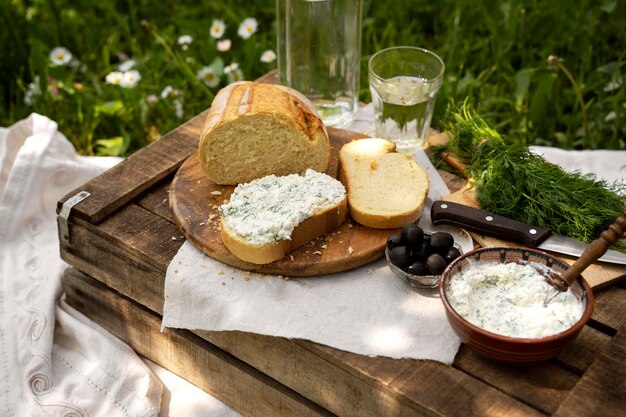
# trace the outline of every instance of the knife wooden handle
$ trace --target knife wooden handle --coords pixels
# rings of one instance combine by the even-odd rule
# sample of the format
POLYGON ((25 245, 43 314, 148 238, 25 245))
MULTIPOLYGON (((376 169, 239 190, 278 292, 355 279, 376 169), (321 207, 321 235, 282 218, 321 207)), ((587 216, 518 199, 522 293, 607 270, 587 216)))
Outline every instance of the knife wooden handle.
POLYGON ((616 219, 615 223, 609 226, 608 230, 604 231, 599 238, 590 243, 587 248, 582 254, 577 261, 559 276, 553 277, 553 285, 561 291, 565 291, 589 265, 593 263, 605 253, 609 247, 622 237, 626 231, 626 210, 621 216, 616 219))
POLYGON ((479 209, 447 201, 435 201, 431 208, 431 219, 434 224, 448 224, 467 229, 490 236, 509 241, 519 242, 530 247, 536 247, 548 237, 550 236, 551 230, 544 228, 533 226, 479 209))

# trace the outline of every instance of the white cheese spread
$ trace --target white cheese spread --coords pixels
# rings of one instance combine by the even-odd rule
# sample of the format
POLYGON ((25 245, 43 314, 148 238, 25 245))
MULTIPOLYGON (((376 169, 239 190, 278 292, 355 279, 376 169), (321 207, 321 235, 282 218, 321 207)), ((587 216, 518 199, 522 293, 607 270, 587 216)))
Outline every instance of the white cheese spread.
POLYGON ((319 211, 336 205, 345 198, 346 192, 343 184, 330 176, 308 169, 303 177, 295 174, 279 177, 271 175, 237 186, 231 196, 229 202, 218 208, 224 222, 230 231, 250 243, 256 245, 262 245, 281 240, 288 240, 296 226, 319 211))
POLYGON ((546 295, 552 288, 543 275, 532 265, 512 263, 474 263, 451 278, 447 294, 450 304, 459 314, 471 323, 487 331, 505 336, 525 338, 538 338, 559 333, 569 328, 581 318, 584 310, 583 304, 571 290, 561 293, 544 308, 544 302, 546 295))

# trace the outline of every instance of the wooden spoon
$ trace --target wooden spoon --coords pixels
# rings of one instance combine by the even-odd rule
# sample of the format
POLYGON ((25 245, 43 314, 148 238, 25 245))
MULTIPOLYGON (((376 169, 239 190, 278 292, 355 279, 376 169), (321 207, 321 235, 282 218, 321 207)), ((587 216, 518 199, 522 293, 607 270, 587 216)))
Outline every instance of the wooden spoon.
POLYGON ((561 292, 567 291, 581 273, 605 253, 611 245, 615 243, 623 236, 626 231, 626 210, 624 213, 616 219, 615 223, 609 226, 608 230, 604 231, 599 238, 591 242, 579 258, 565 271, 561 275, 553 274, 549 283, 554 287, 553 291, 549 292, 544 303, 544 307, 561 292))

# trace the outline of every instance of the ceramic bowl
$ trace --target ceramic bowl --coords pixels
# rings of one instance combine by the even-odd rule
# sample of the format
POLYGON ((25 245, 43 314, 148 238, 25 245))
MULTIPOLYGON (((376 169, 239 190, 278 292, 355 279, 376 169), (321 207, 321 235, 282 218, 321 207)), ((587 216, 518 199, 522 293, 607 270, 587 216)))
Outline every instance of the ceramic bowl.
POLYGON ((522 364, 540 362, 551 358, 558 354, 566 345, 574 340, 590 318, 593 311, 594 302, 592 292, 586 281, 580 275, 571 288, 585 307, 582 317, 570 328, 557 334, 539 338, 521 338, 499 335, 485 330, 469 322, 454 310, 447 297, 447 291, 451 282, 457 273, 473 263, 481 262, 518 263, 534 263, 547 266, 556 272, 564 272, 569 266, 561 260, 544 252, 525 248, 511 247, 491 247, 478 249, 464 254, 451 263, 443 273, 439 288, 439 293, 445 309, 448 321, 461 341, 477 352, 499 362, 522 364))

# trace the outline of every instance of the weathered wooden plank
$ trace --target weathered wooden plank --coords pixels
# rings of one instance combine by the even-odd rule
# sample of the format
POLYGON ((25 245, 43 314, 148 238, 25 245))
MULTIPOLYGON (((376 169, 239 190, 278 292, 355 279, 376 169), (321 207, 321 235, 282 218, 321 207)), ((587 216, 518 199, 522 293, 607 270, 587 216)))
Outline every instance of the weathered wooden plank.
POLYGON ((421 402, 429 405, 429 411, 437 416, 443 412, 447 415, 486 416, 538 416, 544 414, 521 403, 516 403, 514 399, 495 389, 485 384, 466 383, 474 379, 461 371, 455 372, 440 372, 441 368, 446 366, 442 364, 428 361, 423 361, 408 370, 390 384, 390 388, 404 392, 408 398, 420 398, 421 402), (494 401, 494 392, 498 393, 509 401, 494 401))
POLYGON ((549 362, 524 366, 500 364, 487 359, 469 349, 461 349, 457 355, 454 362, 455 367, 493 386, 497 386, 502 391, 522 401, 547 414, 554 413, 565 398, 568 391, 574 387, 579 378, 578 376, 569 371, 549 362))
POLYGON ((553 361, 579 375, 582 375, 591 365, 600 351, 606 349, 612 338, 606 334, 589 326, 585 326, 575 341, 566 346, 563 350, 553 361))
POLYGON ((157 363, 189 381, 247 416, 271 417, 278 416, 322 416, 331 417, 332 414, 310 401, 229 354, 219 349, 188 331, 167 329, 160 333, 161 318, 127 298, 113 292, 105 286, 74 269, 70 269, 65 274, 64 283, 67 294, 67 299, 70 304, 134 348, 136 352, 157 363))
POLYGON ((148 192, 134 201, 137 205, 169 222, 174 223, 169 206, 169 190, 171 182, 171 178, 163 181, 148 192))
POLYGON ((583 416, 596 417, 610 417, 624 415, 626 408, 626 328, 622 325, 611 342, 608 348, 601 353, 574 389, 573 389, 554 415, 556 417, 579 417, 583 416))
POLYGON ((615 331, 623 325, 626 314, 626 291, 618 286, 613 286, 598 291, 594 291, 595 302, 596 300, 594 311, 591 319, 605 326, 608 326, 615 331))
POLYGON ((65 201, 80 191, 87 191, 91 193, 90 197, 76 206, 72 212, 73 215, 92 223, 97 224, 136 197, 175 171, 189 155, 197 149, 198 136, 206 117, 205 111, 186 123, 165 135, 160 139, 73 191, 59 201, 57 207, 57 213, 65 201))

